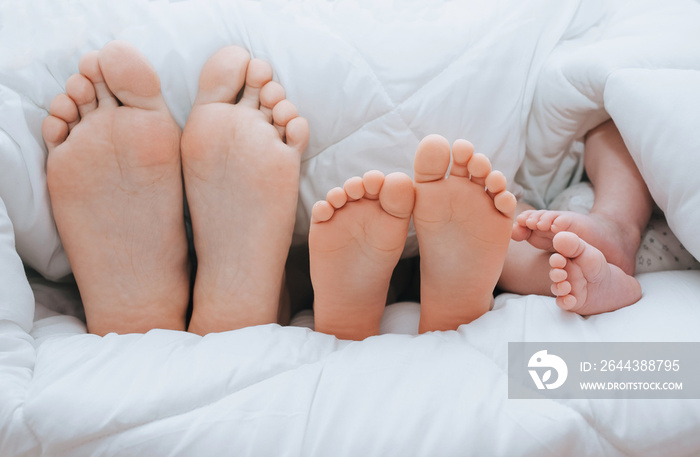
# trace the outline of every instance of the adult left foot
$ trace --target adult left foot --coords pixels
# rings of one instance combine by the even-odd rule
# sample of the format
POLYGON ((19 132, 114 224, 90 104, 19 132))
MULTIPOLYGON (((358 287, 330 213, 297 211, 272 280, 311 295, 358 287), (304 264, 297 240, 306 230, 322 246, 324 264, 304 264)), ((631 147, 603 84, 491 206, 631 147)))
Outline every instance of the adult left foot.
POLYGON ((602 252, 583 240, 576 234, 569 232, 559 232, 552 240, 554 249, 558 251, 550 256, 550 278, 553 282, 552 293, 557 297, 556 302, 562 309, 584 315, 590 315, 613 311, 637 302, 642 296, 641 284, 632 276, 628 275, 615 265, 608 263, 602 252))
POLYGON ((420 252, 421 290, 421 312, 419 331, 454 330, 486 313, 492 305, 494 289, 502 270, 511 233, 516 202, 515 196, 506 190, 506 179, 501 172, 491 170, 491 163, 485 155, 473 153, 472 143, 462 140, 456 141, 452 149, 453 158, 449 174, 446 178, 450 160, 450 146, 446 139, 437 135, 430 135, 422 140, 417 149, 414 165, 416 201, 413 216, 420 252))
POLYGON ((189 328, 191 332, 203 334, 277 322, 285 263, 291 243, 297 202, 301 155, 306 147, 309 135, 308 123, 285 97, 285 92, 281 85, 271 81, 273 72, 269 64, 257 59, 251 59, 247 51, 237 46, 229 46, 220 50, 207 61, 201 73, 198 94, 183 133, 181 146, 184 182, 192 220, 194 241, 198 264, 193 296, 193 312, 189 328))
POLYGON ((309 237, 310 269, 314 292, 314 310, 315 330, 344 339, 360 340, 378 334, 382 316, 386 303, 390 280, 404 248, 414 202, 414 190, 411 178, 402 173, 393 173, 385 177, 380 171, 369 171, 361 178, 357 177, 349 179, 342 188, 335 188, 328 192, 327 199, 316 203, 313 208, 309 237))

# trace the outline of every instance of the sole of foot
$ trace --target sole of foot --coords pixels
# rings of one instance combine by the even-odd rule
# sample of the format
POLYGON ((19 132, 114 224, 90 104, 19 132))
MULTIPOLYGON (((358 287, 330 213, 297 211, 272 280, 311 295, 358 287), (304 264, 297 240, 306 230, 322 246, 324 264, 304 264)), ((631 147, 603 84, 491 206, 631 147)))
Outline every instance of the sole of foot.
POLYGON ((170 114, 160 91, 160 81, 153 67, 135 47, 125 42, 109 42, 102 50, 85 54, 79 62, 80 73, 72 75, 66 83, 66 93, 56 96, 41 129, 48 149, 47 180, 56 223, 82 297, 89 331, 96 334, 145 332, 153 328, 184 330, 189 291, 187 248, 183 218, 182 188, 180 165, 180 130, 170 114))
POLYGON ((555 251, 552 242, 553 237, 558 233, 566 231, 575 233, 589 243, 595 246, 605 255, 609 262, 619 267, 628 274, 634 274, 636 255, 641 238, 641 234, 632 235, 633 227, 623 226, 612 219, 603 215, 595 214, 584 214, 568 211, 529 210, 517 215, 512 238, 517 241, 527 241, 535 247, 553 252, 555 251))
POLYGON ((273 70, 269 64, 259 59, 251 59, 248 51, 236 46, 228 46, 220 50, 207 61, 200 75, 199 90, 183 132, 182 143, 182 163, 186 194, 192 220, 194 242, 198 263, 193 296, 193 311, 189 331, 203 334, 277 322, 285 263, 291 243, 296 211, 301 157, 309 138, 309 125, 288 99, 282 86, 272 80, 273 70))
POLYGON ((642 296, 641 286, 633 276, 628 275, 618 267, 608 262, 602 252, 571 232, 560 232, 553 237, 553 246, 556 251, 550 258, 552 289, 552 293, 557 297, 556 302, 560 308, 583 315, 590 315, 613 311, 637 302, 642 296))
POLYGON ((421 290, 421 314, 419 331, 454 330, 486 313, 492 305, 494 289, 502 269, 511 233, 516 202, 514 195, 506 190, 506 178, 498 171, 492 171, 490 162, 486 156, 474 153, 474 148, 468 141, 458 140, 454 143, 451 155, 449 142, 439 135, 430 135, 422 140, 417 149, 414 163, 416 200, 413 216, 420 252, 421 290))
POLYGON ((328 192, 326 200, 318 202, 313 207, 309 239, 310 269, 314 292, 315 330, 343 339, 360 340, 378 334, 392 273, 399 260, 404 248, 414 203, 414 188, 410 177, 402 173, 394 173, 384 176, 380 171, 369 171, 362 177, 349 178, 342 188, 335 188, 328 192))

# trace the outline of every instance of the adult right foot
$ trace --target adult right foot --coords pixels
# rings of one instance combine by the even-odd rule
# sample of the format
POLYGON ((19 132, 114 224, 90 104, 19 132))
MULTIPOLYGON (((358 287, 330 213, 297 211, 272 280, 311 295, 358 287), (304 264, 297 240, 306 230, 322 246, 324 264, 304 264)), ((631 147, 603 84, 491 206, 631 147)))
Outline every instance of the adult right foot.
POLYGON ((378 334, 381 320, 386 303, 390 280, 404 248, 414 202, 414 189, 410 177, 402 173, 393 173, 385 177, 380 171, 369 171, 361 178, 357 177, 349 179, 342 188, 336 188, 329 191, 326 200, 314 204, 309 236, 310 270, 314 291, 314 312, 315 330, 336 336, 341 339, 360 340, 378 334))
POLYGON ((160 81, 152 66, 136 48, 124 42, 110 42, 101 51, 85 54, 79 64, 80 73, 70 77, 66 84, 66 94, 60 94, 53 101, 42 129, 44 139, 48 148, 47 179, 56 224, 81 294, 89 331, 96 334, 145 332, 154 328, 184 330, 189 293, 189 280, 187 268, 187 245, 184 227, 179 145, 180 130, 170 114, 160 91, 160 81))
POLYGON ((184 130, 182 140, 182 158, 185 187, 192 220, 194 241, 198 262, 193 299, 193 311, 189 331, 202 334, 277 322, 285 263, 291 243, 297 203, 301 156, 307 145, 309 132, 307 120, 298 116, 296 109, 286 98, 283 87, 272 80, 272 67, 261 60, 251 59, 247 51, 237 46, 229 46, 220 50, 207 61, 201 73, 198 94, 184 130))
POLYGON ((446 139, 437 135, 430 135, 423 139, 417 149, 414 165, 416 201, 413 216, 420 252, 421 290, 421 312, 419 332, 457 329, 459 325, 469 323, 489 310, 493 302, 493 292, 502 270, 511 233, 516 202, 515 196, 506 190, 506 178, 499 171, 491 171, 491 164, 483 154, 473 154, 473 146, 468 141, 458 140, 452 148, 453 158, 450 175, 446 177, 450 161, 450 146, 446 139))

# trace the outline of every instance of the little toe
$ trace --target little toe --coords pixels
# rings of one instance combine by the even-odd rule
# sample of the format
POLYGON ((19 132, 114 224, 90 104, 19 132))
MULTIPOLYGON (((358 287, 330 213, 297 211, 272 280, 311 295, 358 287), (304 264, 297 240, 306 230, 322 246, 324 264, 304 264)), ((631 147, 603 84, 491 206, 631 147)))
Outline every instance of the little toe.
POLYGON ((482 186, 485 186, 487 176, 491 173, 492 170, 490 160, 484 155, 480 153, 475 153, 472 157, 467 166, 471 177, 471 181, 482 186))
POLYGON ((372 170, 365 173, 362 178, 363 182, 363 186, 365 190, 364 198, 375 200, 379 197, 380 191, 381 190, 385 180, 385 175, 380 171, 376 170, 372 170))
POLYGON ((77 107, 80 117, 84 117, 90 112, 97 108, 97 100, 94 86, 86 77, 80 74, 73 74, 67 79, 65 88, 66 93, 73 101, 77 107))
POLYGON ((69 126, 64 120, 52 115, 48 115, 44 120, 42 124, 42 135, 43 137, 49 152, 53 151, 56 147, 65 141, 69 132, 69 126))
POLYGON ((346 192, 340 187, 336 187, 327 192, 326 201, 332 205, 336 209, 343 207, 347 203, 348 199, 346 192))
POLYGON ((571 295, 563 295, 565 296, 560 296, 556 298, 556 304, 562 309, 566 311, 572 310, 576 305, 578 301, 575 296, 571 295))
POLYGON ((471 159, 474 153, 474 147, 471 142, 463 139, 459 139, 454 142, 452 149, 453 162, 450 171, 450 176, 469 177, 469 172, 467 168, 467 164, 471 159))
POLYGON ((414 208, 415 198, 413 183, 409 176, 400 172, 395 172, 386 176, 379 195, 380 203, 385 212, 395 217, 405 219, 410 218, 414 208))
POLYGON ((272 80, 273 74, 272 67, 265 61, 255 58, 250 61, 247 68, 245 84, 240 104, 256 109, 260 108, 260 94, 261 90, 266 84, 272 80))
POLYGON ((250 54, 244 49, 238 46, 227 46, 219 50, 207 60, 201 71, 199 81, 199 90, 194 104, 221 103, 234 103, 245 84, 246 73, 250 60, 250 54))
POLYGON ((325 222, 331 219, 333 215, 335 210, 333 206, 327 201, 322 200, 315 203, 312 208, 311 221, 313 223, 325 222))
POLYGON ((145 56, 133 45, 124 41, 112 41, 104 46, 98 55, 99 68, 103 76, 107 87, 122 104, 132 107, 154 110, 168 110, 161 93, 160 80, 155 69, 145 56))
POLYGON ((441 136, 436 134, 431 134, 422 139, 417 148, 414 160, 414 174, 416 183, 420 183, 437 181, 445 178, 450 162, 450 146, 448 140, 441 136))
POLYGON ((77 106, 73 100, 67 95, 62 93, 57 95, 52 101, 49 110, 50 115, 59 118, 68 124, 69 129, 73 127, 80 119, 77 106))
POLYGON ((117 107, 119 103, 105 82, 98 59, 98 51, 93 51, 83 55, 79 62, 79 69, 80 73, 90 80, 94 87, 97 100, 99 105, 117 107))
POLYGON ((530 229, 521 225, 516 222, 513 225, 511 237, 514 241, 525 241, 529 238, 532 233, 530 229))

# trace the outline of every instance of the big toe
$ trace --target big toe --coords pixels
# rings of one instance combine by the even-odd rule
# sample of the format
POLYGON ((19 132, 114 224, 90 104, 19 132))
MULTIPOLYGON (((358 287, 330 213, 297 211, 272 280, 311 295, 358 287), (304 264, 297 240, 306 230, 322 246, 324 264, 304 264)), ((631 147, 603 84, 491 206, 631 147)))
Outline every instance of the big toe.
POLYGON ((196 103, 200 104, 217 102, 226 103, 234 103, 245 84, 247 71, 251 58, 247 50, 234 45, 222 48, 207 60, 200 74, 199 87, 196 103))
POLYGON ((388 175, 384 178, 384 182, 379 193, 380 204, 385 211, 395 217, 405 219, 410 218, 414 206, 415 196, 413 185, 410 177, 403 173, 399 172, 395 172, 388 175))
POLYGON ((445 178, 450 162, 450 145, 446 138, 436 134, 431 134, 422 139, 417 148, 414 163, 414 175, 417 183, 436 181, 445 178))
POLYGON ((98 54, 99 66, 105 81, 109 89, 124 105, 137 108, 157 110, 167 108, 161 94, 160 87, 160 80, 154 68, 145 56, 133 45, 124 41, 111 41, 98 54))

